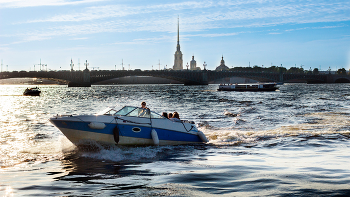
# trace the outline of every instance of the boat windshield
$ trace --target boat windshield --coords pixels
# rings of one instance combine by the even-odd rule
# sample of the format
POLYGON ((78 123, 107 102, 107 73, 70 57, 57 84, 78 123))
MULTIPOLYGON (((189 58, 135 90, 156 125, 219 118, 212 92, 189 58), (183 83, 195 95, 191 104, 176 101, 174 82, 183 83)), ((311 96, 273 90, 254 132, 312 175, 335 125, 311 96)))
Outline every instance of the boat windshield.
POLYGON ((105 109, 97 114, 98 115, 125 115, 129 113, 137 107, 123 107, 122 109, 118 110, 114 109, 114 107, 109 107, 105 109))
POLYGON ((124 107, 114 114, 115 115, 120 115, 125 116, 137 108, 138 107, 134 107, 126 106, 124 107))
POLYGON ((108 112, 104 114, 109 115, 115 115, 124 116, 139 117, 150 118, 154 118, 159 119, 164 118, 164 117, 156 113, 149 110, 150 109, 145 109, 137 107, 134 107, 126 106, 116 112, 114 111, 114 114, 112 111, 114 110, 111 110, 108 112))
POLYGON ((115 110, 111 107, 109 107, 105 109, 104 110, 99 112, 99 113, 96 114, 98 115, 113 115, 118 111, 116 110, 115 110))

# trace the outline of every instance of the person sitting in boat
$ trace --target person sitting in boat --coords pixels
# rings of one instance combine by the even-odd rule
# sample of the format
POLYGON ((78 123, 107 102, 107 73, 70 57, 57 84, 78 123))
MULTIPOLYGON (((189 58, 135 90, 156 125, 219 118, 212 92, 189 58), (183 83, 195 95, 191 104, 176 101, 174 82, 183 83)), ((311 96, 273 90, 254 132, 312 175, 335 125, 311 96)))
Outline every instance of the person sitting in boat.
POLYGON ((168 116, 167 112, 163 112, 162 115, 163 117, 168 118, 168 116))
POLYGON ((141 104, 141 108, 139 110, 139 115, 137 116, 142 117, 148 117, 150 116, 150 112, 149 108, 146 107, 146 102, 142 102, 141 104))
POLYGON ((168 119, 174 118, 173 117, 173 113, 169 113, 168 115, 168 119))
POLYGON ((146 107, 146 102, 142 101, 144 102, 141 102, 141 108, 145 109, 149 109, 146 107))
POLYGON ((171 118, 172 121, 177 122, 181 122, 178 112, 174 112, 173 114, 173 118, 171 118))

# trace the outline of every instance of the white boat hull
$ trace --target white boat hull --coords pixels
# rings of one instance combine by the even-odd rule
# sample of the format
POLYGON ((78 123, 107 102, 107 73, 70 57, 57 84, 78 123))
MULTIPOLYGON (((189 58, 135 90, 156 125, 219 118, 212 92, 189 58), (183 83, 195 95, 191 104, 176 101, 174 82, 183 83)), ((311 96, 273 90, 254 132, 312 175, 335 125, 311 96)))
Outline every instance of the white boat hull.
MULTIPOLYGON (((152 116, 147 117, 129 116, 116 116, 108 114, 74 116, 70 115, 66 116, 57 116, 50 118, 50 122, 56 126, 69 140, 75 144, 79 144, 84 142, 93 140, 102 144, 127 145, 175 145, 201 143, 205 143, 208 141, 203 133, 197 129, 193 122, 185 121, 173 121, 151 112, 152 116)), ((128 107, 128 109, 135 109, 132 107, 128 107)))

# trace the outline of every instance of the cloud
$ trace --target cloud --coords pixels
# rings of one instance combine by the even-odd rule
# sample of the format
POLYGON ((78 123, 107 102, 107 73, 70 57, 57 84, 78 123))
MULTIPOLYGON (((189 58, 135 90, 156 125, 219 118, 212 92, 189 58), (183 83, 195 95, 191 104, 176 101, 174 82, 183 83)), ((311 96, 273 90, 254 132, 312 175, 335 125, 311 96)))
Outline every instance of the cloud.
POLYGON ((19 44, 29 42, 36 41, 40 41, 47 40, 53 38, 51 37, 56 35, 50 34, 39 34, 35 35, 33 34, 29 34, 31 35, 26 35, 22 37, 24 38, 18 41, 13 42, 10 44, 19 44))
POLYGON ((45 19, 29 20, 26 23, 49 22, 74 22, 89 21, 113 18, 120 18, 128 16, 142 16, 146 15, 145 20, 149 19, 149 15, 158 14, 163 17, 173 13, 178 14, 184 19, 193 19, 192 23, 222 21, 229 20, 236 21, 257 20, 261 19, 269 21, 274 21, 278 24, 285 22, 304 23, 315 20, 324 21, 331 21, 338 20, 340 21, 349 20, 350 2, 344 1, 326 2, 313 3, 308 1, 295 3, 293 0, 281 1, 266 1, 249 0, 245 1, 238 1, 234 3, 230 1, 226 2, 206 1, 201 2, 191 1, 176 3, 149 5, 128 5, 124 4, 108 5, 87 7, 76 13, 72 14, 64 14, 53 16, 45 19))
POLYGON ((243 33, 248 33, 246 32, 236 32, 234 33, 221 33, 205 34, 201 34, 187 35, 182 36, 184 37, 218 37, 229 36, 233 36, 243 33))
POLYGON ((49 6, 59 6, 72 5, 76 5, 80 4, 98 2, 105 1, 107 0, 77 0, 73 1, 67 0, 0 0, 0 9, 9 8, 17 8, 30 7, 49 6))
POLYGON ((78 38, 73 38, 69 40, 87 40, 89 38, 87 37, 78 37, 80 38, 76 37, 78 38))
POLYGON ((161 4, 155 5, 151 5, 133 6, 121 4, 115 5, 95 6, 84 8, 81 13, 69 14, 57 15, 46 19, 32 20, 27 21, 26 23, 49 22, 75 22, 95 20, 103 19, 108 18, 122 17, 134 15, 147 14, 163 12, 167 12, 172 10, 175 11, 179 11, 191 8, 192 9, 201 9, 210 7, 211 3, 201 2, 202 3, 196 2, 182 2, 184 3, 161 4))
MULTIPOLYGON (((137 5, 127 4, 115 4, 115 2, 107 1, 113 5, 90 6, 86 7, 82 6, 72 14, 69 12, 59 13, 45 18, 35 19, 30 19, 21 23, 47 23, 35 34, 24 35, 24 42, 37 40, 48 39, 57 36, 75 36, 77 37, 90 34, 103 33, 148 32, 162 32, 173 33, 177 31, 176 26, 177 21, 175 16, 180 15, 180 29, 181 33, 190 32, 212 31, 216 29, 233 29, 228 33, 220 33, 194 34, 193 36, 211 37, 228 36, 233 36, 240 33, 234 32, 234 28, 249 28, 270 27, 287 24, 302 24, 328 22, 350 21, 350 2, 339 0, 329 1, 321 0, 316 3, 312 1, 305 1, 283 0, 279 1, 267 0, 262 0, 212 1, 209 0, 205 1, 186 1, 177 3, 149 4, 139 3, 137 5)), ((55 5, 59 6, 80 4, 101 1, 103 0, 83 0, 79 1, 57 0, 30 1, 22 0, 0 0, 0 6, 5 5, 10 5, 14 7, 21 5, 26 6, 34 6, 55 5)), ((150 40, 134 40, 129 43, 149 42, 153 42, 157 40, 150 38, 150 40)), ((336 26, 329 25, 322 28, 341 28, 342 25, 336 26)), ((285 31, 293 31, 306 29, 311 27, 291 29, 285 31)), ((274 32, 272 34, 278 34, 274 32)))
POLYGON ((125 42, 120 42, 112 43, 116 45, 125 44, 138 44, 153 43, 157 43, 166 41, 173 42, 175 40, 174 36, 163 36, 159 37, 145 38, 135 39, 131 40, 133 41, 125 42))
POLYGON ((301 28, 291 29, 285 30, 286 32, 295 31, 310 29, 325 29, 338 28, 347 27, 347 25, 336 25, 332 26, 325 26, 311 27, 307 27, 301 28))
POLYGON ((11 48, 5 46, 8 46, 6 45, 0 45, 0 51, 7 51, 11 48))

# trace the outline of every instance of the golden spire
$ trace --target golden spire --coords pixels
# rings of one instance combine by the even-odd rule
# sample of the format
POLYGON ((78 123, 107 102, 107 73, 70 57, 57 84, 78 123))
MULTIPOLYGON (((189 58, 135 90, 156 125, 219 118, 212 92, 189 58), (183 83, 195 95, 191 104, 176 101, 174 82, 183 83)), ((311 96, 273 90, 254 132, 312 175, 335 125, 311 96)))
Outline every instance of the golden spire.
POLYGON ((178 18, 178 25, 177 38, 177 51, 180 51, 179 36, 179 15, 178 18))

